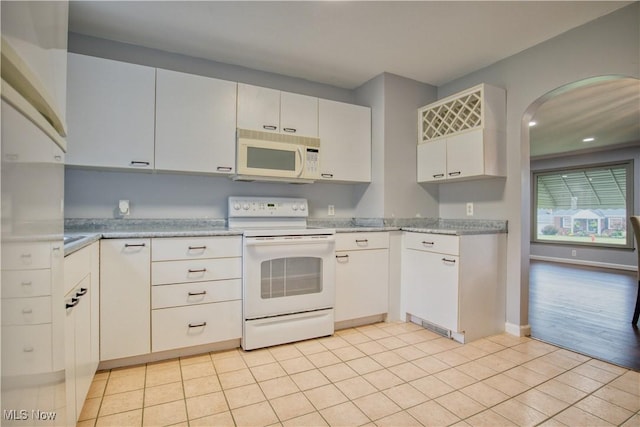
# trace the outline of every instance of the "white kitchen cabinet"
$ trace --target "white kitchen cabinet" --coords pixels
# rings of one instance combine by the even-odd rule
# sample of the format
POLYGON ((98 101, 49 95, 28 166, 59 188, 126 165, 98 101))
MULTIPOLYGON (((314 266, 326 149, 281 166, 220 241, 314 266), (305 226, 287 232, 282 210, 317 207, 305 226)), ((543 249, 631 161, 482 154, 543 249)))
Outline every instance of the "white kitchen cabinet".
POLYGON ((461 342, 466 342, 503 331, 505 324, 505 299, 504 286, 500 283, 499 264, 500 251, 504 244, 504 234, 464 235, 460 236, 405 232, 402 259, 402 300, 403 312, 427 322, 427 326, 444 334, 450 334, 455 339, 461 342))
POLYGON ((102 239, 100 245, 100 360, 108 360, 147 354, 151 351, 150 338, 151 331, 150 316, 150 299, 151 287, 150 266, 151 258, 150 239, 102 239))
POLYGON ((377 315, 385 315, 388 311, 389 269, 389 234, 385 232, 359 233, 337 233, 336 238, 336 296, 334 318, 336 322, 351 320, 377 315))
POLYGON ((73 424, 77 421, 87 395, 99 362, 99 258, 99 245, 97 242, 70 255, 65 258, 65 299, 66 309, 65 332, 65 344, 67 403, 68 413, 73 424))
POLYGON ((158 69, 156 78, 155 161, 155 170, 203 173, 232 174, 235 170, 236 99, 237 83, 162 69, 158 69))
POLYGON ((154 169, 155 68, 94 57, 69 53, 68 58, 68 91, 67 95, 68 149, 66 161, 67 165, 132 169, 154 169))
POLYGON ((318 116, 319 123, 318 134, 321 142, 320 151, 320 167, 322 180, 342 182, 371 182, 371 108, 329 100, 319 99, 318 116))
POLYGON ((219 237, 167 238, 153 238, 152 281, 152 312, 152 351, 156 352, 237 339, 242 336, 242 238, 238 236, 221 236, 219 237))
POLYGON ((238 128, 299 136, 318 137, 318 99, 314 97, 239 83, 238 85, 237 124, 238 128))
POLYGON ((475 179, 506 176, 506 139, 505 134, 506 112, 506 97, 504 89, 482 84, 423 107, 419 111, 419 127, 420 131, 417 150, 417 182, 428 182, 475 179))

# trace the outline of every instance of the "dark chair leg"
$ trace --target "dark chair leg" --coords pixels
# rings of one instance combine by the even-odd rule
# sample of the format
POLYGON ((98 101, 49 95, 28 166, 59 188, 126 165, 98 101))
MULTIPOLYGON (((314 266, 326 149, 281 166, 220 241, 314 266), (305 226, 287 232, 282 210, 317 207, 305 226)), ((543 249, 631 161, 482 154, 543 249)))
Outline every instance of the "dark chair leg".
POLYGON ((640 316, 640 281, 639 279, 638 286, 638 293, 636 302, 635 309, 633 317, 632 324, 635 325, 637 324, 640 316))

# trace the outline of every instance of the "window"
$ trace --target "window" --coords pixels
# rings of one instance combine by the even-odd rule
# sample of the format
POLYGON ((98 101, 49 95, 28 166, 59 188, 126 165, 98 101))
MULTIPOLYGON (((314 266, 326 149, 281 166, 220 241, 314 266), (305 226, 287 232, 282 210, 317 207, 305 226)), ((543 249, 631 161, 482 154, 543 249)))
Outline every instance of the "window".
POLYGON ((578 244, 613 247, 632 247, 632 233, 627 233, 628 216, 633 206, 633 161, 612 164, 588 166, 568 169, 559 169, 533 172, 533 190, 532 241, 541 243, 578 244))

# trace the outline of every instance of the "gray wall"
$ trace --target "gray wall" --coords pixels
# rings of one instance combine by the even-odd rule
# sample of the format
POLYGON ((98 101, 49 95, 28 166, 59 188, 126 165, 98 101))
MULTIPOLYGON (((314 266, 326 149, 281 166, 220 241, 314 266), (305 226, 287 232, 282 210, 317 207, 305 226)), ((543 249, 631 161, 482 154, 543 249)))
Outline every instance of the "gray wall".
POLYGON ((591 77, 605 75, 617 75, 639 77, 640 36, 639 32, 640 12, 639 5, 637 1, 631 5, 565 33, 552 39, 439 88, 438 95, 443 97, 483 82, 505 88, 507 92, 507 149, 508 175, 506 180, 496 180, 440 185, 440 217, 464 217, 464 202, 473 201, 479 217, 507 219, 509 223, 507 269, 507 322, 513 325, 527 326, 528 322, 528 297, 530 198, 529 134, 527 124, 544 95, 560 86, 591 77))
MULTIPOLYGON (((557 258, 566 262, 609 264, 613 266, 625 266, 634 270, 637 265, 637 254, 631 249, 614 249, 564 245, 552 245, 540 243, 530 243, 530 255, 535 256, 557 258), (571 250, 576 250, 576 257, 571 256, 571 250)), ((634 160, 634 184, 635 194, 633 210, 636 214, 640 213, 640 141, 638 147, 619 149, 569 156, 565 156, 549 159, 531 161, 531 172, 542 170, 629 160, 634 160)), ((632 233, 630 225, 627 232, 632 233)))

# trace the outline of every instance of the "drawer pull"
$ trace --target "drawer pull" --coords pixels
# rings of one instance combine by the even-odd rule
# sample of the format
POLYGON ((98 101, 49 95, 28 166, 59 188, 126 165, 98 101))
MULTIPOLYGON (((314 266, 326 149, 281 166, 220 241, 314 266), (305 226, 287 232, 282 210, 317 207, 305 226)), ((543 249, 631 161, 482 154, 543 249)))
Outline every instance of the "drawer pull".
POLYGON ((146 161, 131 161, 130 164, 132 166, 140 166, 144 167, 146 166, 150 166, 150 162, 146 161))
POLYGON ((434 178, 443 178, 444 176, 444 174, 442 173, 438 174, 435 174, 431 176, 434 178))
POLYGON ((457 262, 455 261, 457 260, 453 259, 442 258, 442 261, 446 263, 454 264, 457 262))
POLYGON ((263 125, 263 128, 266 130, 276 130, 277 128, 277 126, 271 125, 263 125))
POLYGON ((206 289, 205 291, 197 292, 188 292, 188 296, 195 296, 206 295, 207 293, 206 289))
POLYGON ((76 295, 78 297, 85 295, 88 291, 88 288, 80 288, 80 291, 77 292, 76 295))
POLYGON ((207 269, 206 268, 202 268, 200 269, 188 269, 188 273, 203 273, 207 271, 207 269))
POLYGON ((349 258, 349 255, 347 254, 345 255, 337 255, 335 256, 337 260, 338 259, 342 259, 349 258))
POLYGON ((26 346, 24 347, 23 348, 23 352, 30 353, 34 351, 34 348, 31 346, 26 346))
POLYGON ((22 313, 25 314, 30 314, 32 313, 32 309, 28 308, 26 308, 22 310, 22 313))
POLYGON ((32 281, 23 281, 22 283, 21 281, 21 286, 32 286, 32 281))
POLYGON ((423 241, 421 242, 423 245, 427 245, 432 246, 436 243, 434 242, 423 241))
POLYGON ((74 297, 72 298, 71 299, 71 303, 67 303, 65 304, 65 308, 67 309, 75 307, 79 303, 79 299, 74 297))
POLYGON ((26 254, 21 254, 21 256, 19 257, 24 258, 31 258, 32 256, 32 254, 28 253, 26 254))
POLYGON ((145 247, 146 245, 145 243, 135 244, 133 244, 125 243, 124 247, 126 248, 135 247, 145 247))
POLYGON ((190 246, 189 245, 188 250, 206 250, 207 248, 207 246, 203 245, 201 246, 190 246))
POLYGON ((217 169, 217 171, 226 172, 230 172, 232 171, 232 167, 226 166, 218 166, 217 169))
POLYGON ((451 172, 447 174, 450 176, 456 176, 461 175, 461 171, 454 171, 456 172, 451 172))
POLYGON ((331 173, 322 173, 321 176, 323 178, 333 178, 333 174, 331 173))
POLYGON ((207 323, 206 322, 203 322, 195 324, 189 323, 188 326, 189 328, 193 328, 202 327, 206 326, 207 323))
POLYGON ((362 243, 368 243, 368 239, 356 239, 355 241, 357 244, 362 243))
POLYGON ((293 133, 297 132, 297 129, 293 128, 283 128, 283 130, 284 132, 293 133))

